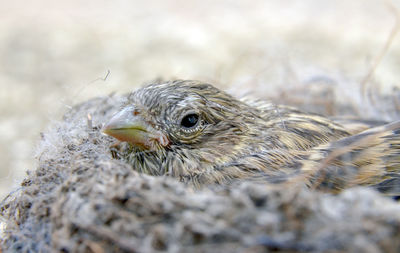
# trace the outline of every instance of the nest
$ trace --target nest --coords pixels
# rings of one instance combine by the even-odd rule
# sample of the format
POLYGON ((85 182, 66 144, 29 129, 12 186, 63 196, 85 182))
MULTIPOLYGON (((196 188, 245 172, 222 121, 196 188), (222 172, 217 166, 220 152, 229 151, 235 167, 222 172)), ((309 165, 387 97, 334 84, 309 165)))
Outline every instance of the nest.
POLYGON ((35 170, 29 171, 20 188, 10 194, 1 204, 4 228, 1 243, 4 251, 35 252, 248 252, 280 251, 285 252, 307 251, 322 252, 400 252, 400 205, 368 188, 355 188, 346 190, 336 196, 306 189, 284 188, 248 182, 243 182, 221 188, 194 189, 172 178, 138 174, 125 161, 113 159, 110 150, 113 140, 99 132, 101 125, 125 102, 125 97, 110 96, 91 100, 75 107, 65 115, 63 121, 55 123, 43 137, 38 153, 38 164, 35 170))

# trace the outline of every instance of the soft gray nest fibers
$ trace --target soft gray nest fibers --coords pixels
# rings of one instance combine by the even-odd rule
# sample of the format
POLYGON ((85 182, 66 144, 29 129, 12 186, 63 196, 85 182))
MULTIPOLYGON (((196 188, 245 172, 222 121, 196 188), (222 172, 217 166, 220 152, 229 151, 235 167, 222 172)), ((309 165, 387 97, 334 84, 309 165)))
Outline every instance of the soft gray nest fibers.
POLYGON ((296 251, 331 252, 400 252, 400 205, 367 188, 350 189, 337 196, 297 188, 287 189, 245 182, 222 189, 209 189, 195 190, 171 178, 140 175, 121 160, 112 159, 109 148, 114 140, 99 133, 100 125, 113 114, 125 98, 112 96, 92 100, 74 108, 66 115, 63 121, 55 124, 44 136, 38 155, 38 168, 30 172, 20 188, 3 201, 1 209, 5 225, 2 243, 3 251, 40 252, 153 252, 157 251, 178 252, 260 252, 277 251, 292 252, 296 251), (93 119, 88 121, 88 113, 93 119))

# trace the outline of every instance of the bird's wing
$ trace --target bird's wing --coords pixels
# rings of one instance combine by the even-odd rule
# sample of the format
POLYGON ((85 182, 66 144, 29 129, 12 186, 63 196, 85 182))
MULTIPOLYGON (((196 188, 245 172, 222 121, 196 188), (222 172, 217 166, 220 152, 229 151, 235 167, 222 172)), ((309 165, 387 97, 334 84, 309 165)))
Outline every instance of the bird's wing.
POLYGON ((373 128, 352 136, 344 138, 328 144, 318 146, 312 149, 307 157, 298 165, 310 187, 334 192, 338 192, 342 189, 358 185, 365 185, 374 187, 384 194, 392 196, 400 196, 400 120, 393 123, 373 128))
POLYGON ((384 125, 388 123, 388 122, 380 120, 369 120, 352 118, 344 117, 332 117, 330 119, 339 124, 343 126, 349 133, 353 135, 372 128, 375 127, 384 125))

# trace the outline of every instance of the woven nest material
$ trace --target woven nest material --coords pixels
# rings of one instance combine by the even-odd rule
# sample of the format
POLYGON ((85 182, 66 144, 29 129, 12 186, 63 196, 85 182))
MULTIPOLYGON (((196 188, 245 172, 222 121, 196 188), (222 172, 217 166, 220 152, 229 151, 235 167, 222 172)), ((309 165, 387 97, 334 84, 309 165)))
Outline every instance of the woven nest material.
POLYGON ((10 194, 1 204, 4 229, 1 241, 3 251, 10 252, 228 252, 267 252, 271 251, 294 252, 298 251, 331 252, 400 252, 400 204, 367 188, 355 188, 343 191, 340 195, 330 195, 305 189, 276 187, 248 182, 243 182, 224 188, 195 190, 171 178, 142 175, 137 173, 124 161, 113 159, 110 152, 111 138, 101 134, 99 128, 125 101, 125 97, 111 96, 91 100, 74 108, 66 114, 62 122, 56 122, 44 136, 38 151, 38 164, 36 170, 29 171, 20 188, 10 194))

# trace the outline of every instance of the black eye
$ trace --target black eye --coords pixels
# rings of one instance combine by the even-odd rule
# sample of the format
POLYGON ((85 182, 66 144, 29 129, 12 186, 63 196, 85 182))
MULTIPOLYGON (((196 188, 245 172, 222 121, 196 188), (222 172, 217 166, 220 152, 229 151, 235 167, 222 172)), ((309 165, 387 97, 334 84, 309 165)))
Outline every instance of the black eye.
POLYGON ((199 115, 195 114, 187 114, 181 121, 181 126, 185 127, 186 128, 191 128, 195 126, 196 126, 197 123, 199 118, 199 115))

